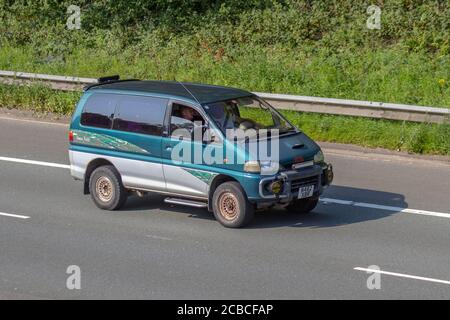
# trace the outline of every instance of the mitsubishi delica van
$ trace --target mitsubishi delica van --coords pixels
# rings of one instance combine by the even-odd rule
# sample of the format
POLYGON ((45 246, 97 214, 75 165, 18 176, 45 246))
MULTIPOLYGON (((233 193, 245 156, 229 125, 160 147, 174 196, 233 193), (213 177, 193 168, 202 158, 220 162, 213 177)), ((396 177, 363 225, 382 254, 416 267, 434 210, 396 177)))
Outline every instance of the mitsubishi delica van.
POLYGON ((166 195, 165 202, 173 204, 204 208, 212 212, 217 220, 226 227, 242 227, 252 220, 255 211, 277 206, 285 208, 294 213, 308 213, 314 209, 322 192, 333 180, 332 166, 326 162, 319 146, 266 102, 251 92, 233 88, 200 84, 165 81, 120 80, 118 76, 99 78, 98 83, 86 87, 73 115, 69 135, 70 144, 69 149, 71 175, 84 183, 84 194, 90 194, 96 206, 105 210, 117 210, 125 204, 127 197, 133 194, 140 196, 150 192, 166 195))

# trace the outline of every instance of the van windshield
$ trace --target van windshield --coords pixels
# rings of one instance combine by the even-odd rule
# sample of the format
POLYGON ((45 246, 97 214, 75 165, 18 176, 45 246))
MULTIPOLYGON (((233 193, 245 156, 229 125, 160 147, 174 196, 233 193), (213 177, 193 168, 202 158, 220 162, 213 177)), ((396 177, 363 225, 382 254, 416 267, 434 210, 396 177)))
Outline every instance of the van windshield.
POLYGON ((264 129, 269 135, 271 129, 276 129, 280 135, 292 132, 297 132, 296 128, 290 124, 287 120, 265 101, 254 96, 250 96, 211 103, 203 106, 205 110, 221 131, 226 135, 228 130, 242 130, 245 132, 252 132, 258 136, 261 129, 264 129))

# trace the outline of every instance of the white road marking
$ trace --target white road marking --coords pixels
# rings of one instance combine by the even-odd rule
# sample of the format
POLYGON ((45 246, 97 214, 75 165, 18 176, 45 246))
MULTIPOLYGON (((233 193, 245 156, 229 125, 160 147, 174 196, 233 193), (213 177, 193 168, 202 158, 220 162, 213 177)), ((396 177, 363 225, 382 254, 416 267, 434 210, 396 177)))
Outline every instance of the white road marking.
POLYGON ((70 169, 70 165, 68 165, 56 163, 47 162, 30 160, 24 159, 15 158, 5 157, 0 157, 0 161, 4 161, 11 162, 27 164, 43 166, 59 168, 68 169, 70 169))
POLYGON ((23 219, 29 219, 30 217, 28 216, 13 214, 6 213, 0 212, 0 216, 4 216, 16 218, 23 219))
POLYGON ((146 235, 147 238, 150 238, 160 240, 165 240, 169 241, 173 240, 173 239, 166 237, 154 235, 146 235))
POLYGON ((24 122, 28 122, 41 124, 50 125, 63 126, 68 128, 69 127, 69 123, 52 122, 48 121, 39 120, 23 119, 8 117, 6 117, 0 116, 0 120, 17 121, 24 122))
POLYGON ((323 202, 325 204, 331 203, 345 205, 352 205, 355 203, 352 201, 348 200, 344 200, 328 198, 320 198, 320 202, 323 202))
MULTIPOLYGON (((381 205, 369 203, 359 202, 355 202, 350 200, 346 200, 329 198, 320 198, 320 201, 325 204, 330 203, 360 207, 371 208, 375 209, 391 211, 414 214, 439 217, 446 218, 450 218, 450 214, 448 213, 436 212, 417 209, 413 209, 398 207, 381 205)), ((6 157, 0 157, 0 161, 3 161, 19 163, 35 165, 51 167, 66 169, 70 169, 70 165, 48 162, 38 161, 25 159, 6 157)))
POLYGON ((363 268, 359 267, 355 267, 354 270, 361 271, 383 274, 400 277, 413 279, 425 281, 432 282, 440 283, 450 285, 450 281, 443 280, 431 278, 415 276, 413 275, 404 274, 391 272, 380 270, 363 268))
POLYGON ((337 199, 327 198, 320 198, 320 201, 324 203, 333 203, 337 204, 354 206, 359 207, 371 208, 381 210, 393 211, 398 212, 413 214, 432 216, 440 217, 445 218, 450 218, 450 214, 448 213, 437 212, 422 210, 405 208, 399 207, 380 205, 370 203, 358 202, 337 199))

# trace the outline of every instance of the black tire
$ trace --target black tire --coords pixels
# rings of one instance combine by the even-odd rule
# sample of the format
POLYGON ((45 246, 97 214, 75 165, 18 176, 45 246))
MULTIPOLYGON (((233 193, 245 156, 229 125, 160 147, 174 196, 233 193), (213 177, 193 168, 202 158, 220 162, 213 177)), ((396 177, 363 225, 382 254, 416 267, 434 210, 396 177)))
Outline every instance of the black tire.
POLYGON ((289 212, 299 214, 305 214, 309 213, 317 206, 319 199, 319 197, 313 197, 309 198, 303 199, 298 199, 291 202, 286 208, 289 212))
POLYGON ((96 168, 90 176, 89 185, 89 190, 92 198, 97 207, 104 210, 116 210, 121 208, 127 200, 127 192, 122 183, 120 175, 113 165, 109 165, 96 168))
POLYGON ((238 182, 230 181, 232 182, 226 182, 218 186, 214 192, 212 199, 212 205, 215 218, 224 226, 230 228, 238 228, 246 225, 254 218, 254 209, 252 204, 248 200, 242 188, 238 182))

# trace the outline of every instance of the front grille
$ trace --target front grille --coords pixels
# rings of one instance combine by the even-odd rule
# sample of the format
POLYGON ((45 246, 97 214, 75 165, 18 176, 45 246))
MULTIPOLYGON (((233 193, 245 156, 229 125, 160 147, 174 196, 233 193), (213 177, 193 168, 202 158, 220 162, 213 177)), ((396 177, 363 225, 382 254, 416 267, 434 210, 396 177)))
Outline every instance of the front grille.
POLYGON ((300 188, 301 187, 309 185, 315 185, 315 190, 319 189, 318 188, 319 178, 319 176, 315 176, 311 177, 300 179, 293 180, 291 183, 291 192, 294 193, 298 192, 298 191, 300 188))

